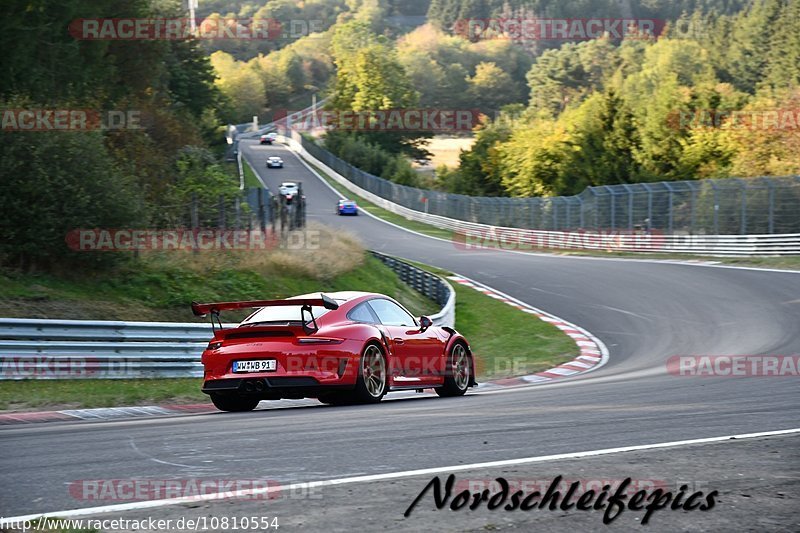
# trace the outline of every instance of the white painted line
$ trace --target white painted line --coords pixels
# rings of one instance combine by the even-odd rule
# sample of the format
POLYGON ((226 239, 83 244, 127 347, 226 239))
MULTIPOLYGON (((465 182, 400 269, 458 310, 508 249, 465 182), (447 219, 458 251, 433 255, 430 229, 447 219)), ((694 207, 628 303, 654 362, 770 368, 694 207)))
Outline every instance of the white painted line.
POLYGON ((336 479, 296 483, 286 485, 222 493, 204 494, 195 496, 102 506, 0 518, 0 527, 6 527, 12 523, 33 520, 43 517, 54 517, 67 518, 163 507, 201 501, 211 501, 295 491, 305 489, 353 484, 457 472, 489 468, 501 468, 521 465, 600 456, 622 453, 729 441, 733 439, 737 440, 795 434, 800 433, 800 428, 762 432, 629 446, 524 458, 412 470, 388 473, 348 477, 336 479))

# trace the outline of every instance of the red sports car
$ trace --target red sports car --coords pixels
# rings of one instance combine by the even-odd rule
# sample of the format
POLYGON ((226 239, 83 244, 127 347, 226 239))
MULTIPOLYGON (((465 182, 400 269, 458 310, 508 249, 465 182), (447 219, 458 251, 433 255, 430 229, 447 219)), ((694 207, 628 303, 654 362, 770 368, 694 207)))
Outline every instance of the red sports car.
POLYGON ((195 316, 211 315, 215 328, 214 337, 203 354, 204 376, 203 392, 207 393, 216 407, 224 411, 246 411, 254 409, 261 400, 316 398, 327 404, 378 403, 388 391, 434 388, 439 396, 459 396, 476 383, 473 357, 467 340, 452 328, 434 326, 428 317, 415 318, 395 300, 381 294, 357 292, 339 292, 327 294, 304 295, 282 300, 192 304, 195 316), (222 310, 257 308, 237 328, 223 329, 218 315, 222 310))

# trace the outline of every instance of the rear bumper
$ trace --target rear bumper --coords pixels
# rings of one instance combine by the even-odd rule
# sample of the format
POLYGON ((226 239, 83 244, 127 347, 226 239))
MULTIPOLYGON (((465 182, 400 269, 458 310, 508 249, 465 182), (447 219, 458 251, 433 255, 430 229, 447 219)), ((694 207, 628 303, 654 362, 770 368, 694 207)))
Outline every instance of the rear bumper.
POLYGON ((313 377, 274 376, 269 378, 259 377, 248 377, 211 380, 204 382, 202 392, 209 394, 234 394, 244 396, 259 397, 263 399, 295 398, 314 397, 339 390, 351 390, 354 385, 323 385, 313 377))
POLYGON ((204 382, 202 391, 208 394, 215 393, 260 394, 265 400, 269 397, 316 397, 319 392, 334 388, 352 388, 356 385, 362 342, 354 340, 346 340, 341 344, 329 346, 309 345, 303 346, 287 343, 246 343, 224 347, 222 352, 206 350, 201 358, 204 368, 204 382), (255 360, 259 359, 276 360, 276 370, 254 373, 233 373, 232 366, 234 361, 255 360))

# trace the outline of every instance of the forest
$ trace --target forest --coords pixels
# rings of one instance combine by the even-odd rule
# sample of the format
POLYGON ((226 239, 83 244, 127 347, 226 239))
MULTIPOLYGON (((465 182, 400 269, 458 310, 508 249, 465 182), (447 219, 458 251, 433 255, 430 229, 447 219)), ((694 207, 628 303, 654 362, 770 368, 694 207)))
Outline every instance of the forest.
MULTIPOLYGON (((180 0, 67 0, 56 5, 44 0, 6 1, 8 26, 2 36, 0 96, 4 109, 91 109, 105 112, 137 112, 138 128, 102 128, 78 133, 9 131, 4 122, 0 152, 0 197, 4 198, 0 221, 5 237, 0 244, 0 262, 25 268, 51 264, 70 255, 62 245, 64 227, 157 227, 177 220, 191 198, 209 202, 238 195, 238 181, 225 163, 227 125, 269 120, 277 113, 306 108, 314 95, 325 97, 330 110, 367 112, 391 109, 477 109, 482 116, 473 133, 474 145, 460 154, 458 165, 437 168, 433 178, 420 176, 410 161, 426 156, 431 132, 330 131, 322 141, 328 150, 367 171, 399 183, 482 196, 547 196, 577 194, 587 186, 655 181, 798 174, 800 169, 797 111, 800 107, 800 2, 785 0, 579 0, 571 2, 548 0, 259 0, 199 2, 198 19, 245 26, 260 18, 278 22, 285 31, 270 39, 222 39, 78 40, 67 30, 74 21, 89 18, 185 18, 187 14, 180 0), (653 18, 664 22, 661 34, 649 38, 554 40, 473 37, 458 32, 459 20, 491 18, 653 18)), ((113 258, 94 256, 79 262, 108 262, 113 258)))

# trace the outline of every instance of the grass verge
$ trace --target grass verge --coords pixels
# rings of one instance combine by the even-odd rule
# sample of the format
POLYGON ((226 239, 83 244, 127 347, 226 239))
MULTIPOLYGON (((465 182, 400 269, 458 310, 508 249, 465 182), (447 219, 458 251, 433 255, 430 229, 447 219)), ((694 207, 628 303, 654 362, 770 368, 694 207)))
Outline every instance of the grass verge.
POLYGON ((250 164, 242 157, 243 169, 245 181, 245 186, 249 188, 263 188, 263 185, 256 175, 250 164))
POLYGON ((57 409, 83 408, 163 404, 188 404, 209 402, 207 396, 200 391, 201 379, 191 378, 177 379, 134 379, 38 380, 0 381, 0 410, 57 409))
MULTIPOLYGON (((320 246, 300 250, 280 249, 236 252, 179 252, 147 253, 106 270, 91 273, 33 274, 0 269, 0 301, 4 317, 193 322, 201 320, 192 316, 189 306, 190 301, 208 301, 280 298, 316 291, 362 290, 387 294, 400 301, 416 314, 436 313, 438 306, 400 281, 393 271, 366 252, 356 239, 340 231, 334 232, 321 226, 309 225, 307 238, 314 234, 320 246)), ((231 313, 225 316, 232 321, 239 317, 231 313)))
MULTIPOLYGON (((617 258, 628 258, 662 260, 693 261, 708 261, 727 265, 794 270, 800 270, 800 256, 729 257, 674 253, 610 252, 583 250, 538 249, 531 252, 570 256, 583 256, 617 258)), ((382 208, 355 194, 345 188, 318 166, 308 162, 311 167, 320 174, 325 181, 346 197, 357 200, 360 207, 372 214, 396 225, 430 236, 449 240, 453 240, 453 232, 423 223, 409 220, 399 215, 382 208)))

